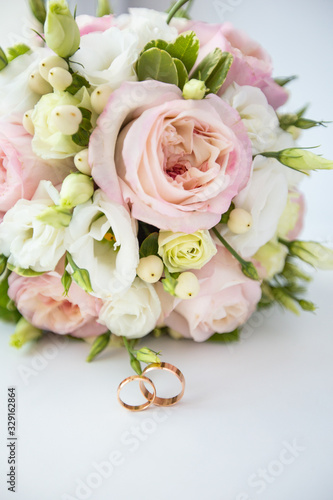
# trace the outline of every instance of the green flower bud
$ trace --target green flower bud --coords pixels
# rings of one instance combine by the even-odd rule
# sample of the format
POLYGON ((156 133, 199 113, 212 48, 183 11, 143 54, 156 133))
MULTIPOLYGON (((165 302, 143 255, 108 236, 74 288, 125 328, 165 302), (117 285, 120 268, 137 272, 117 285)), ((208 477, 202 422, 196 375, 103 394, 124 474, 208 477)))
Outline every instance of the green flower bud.
POLYGON ((22 317, 18 322, 14 334, 10 338, 10 345, 17 348, 20 348, 29 341, 36 340, 41 337, 43 331, 39 329, 30 324, 26 319, 22 317))
POLYGON ((46 13, 45 4, 44 0, 29 0, 29 5, 33 15, 41 24, 44 24, 46 17, 46 13))
POLYGON ((44 27, 45 39, 48 47, 61 57, 66 58, 71 56, 78 50, 80 43, 80 34, 78 26, 74 18, 69 9, 68 3, 64 0, 49 0, 47 15, 44 27))
POLYGON ((153 351, 146 347, 140 349, 140 350, 136 352, 136 356, 139 361, 149 364, 150 363, 159 363, 161 362, 156 352, 153 351))
POLYGON ((275 158, 278 160, 284 165, 298 171, 305 172, 313 170, 322 169, 333 169, 333 161, 328 160, 309 151, 303 149, 297 148, 289 148, 276 152, 271 152, 261 153, 259 154, 266 157, 275 158))
POLYGON ((86 359, 87 362, 90 362, 108 346, 110 338, 110 333, 109 331, 97 337, 93 343, 90 351, 89 354, 86 359))
POLYGON ((1 254, 0 257, 0 275, 2 275, 6 269, 7 263, 7 257, 5 255, 1 254))
POLYGON ((60 229, 64 227, 68 227, 71 221, 72 217, 72 210, 67 209, 60 206, 51 206, 46 209, 40 214, 37 217, 40 221, 57 229, 60 229))
POLYGON ((86 202, 91 198, 94 192, 94 183, 91 177, 80 173, 72 173, 65 178, 62 185, 60 193, 60 203, 61 207, 69 208, 69 209, 86 202))
POLYGON ((317 308, 313 302, 302 299, 301 299, 298 301, 300 306, 304 311, 315 312, 317 308))
POLYGON ((265 269, 266 273, 265 279, 271 279, 276 274, 281 273, 284 268, 286 259, 288 252, 287 248, 283 245, 273 240, 267 243, 261 247, 253 257, 254 260, 259 262, 265 269))
POLYGON ((112 14, 113 12, 110 5, 109 0, 98 0, 98 4, 96 14, 97 17, 103 17, 103 16, 112 14))
POLYGON ((204 98, 207 90, 204 82, 196 79, 192 79, 185 83, 183 90, 183 95, 184 99, 187 99, 200 100, 204 98))
POLYGON ((211 238, 209 231, 205 230, 199 230, 192 234, 181 233, 181 232, 174 233, 170 231, 160 231, 158 239, 158 253, 162 258, 165 265, 171 273, 180 272, 189 269, 200 269, 215 255, 217 251, 216 247, 211 238))
POLYGON ((142 373, 142 369, 140 363, 135 357, 131 357, 130 364, 133 370, 139 375, 143 374, 142 373))
POLYGON ((287 244, 289 251, 291 255, 299 258, 309 264, 315 268, 325 270, 333 270, 333 250, 322 245, 316 242, 310 241, 302 241, 296 240, 287 244))

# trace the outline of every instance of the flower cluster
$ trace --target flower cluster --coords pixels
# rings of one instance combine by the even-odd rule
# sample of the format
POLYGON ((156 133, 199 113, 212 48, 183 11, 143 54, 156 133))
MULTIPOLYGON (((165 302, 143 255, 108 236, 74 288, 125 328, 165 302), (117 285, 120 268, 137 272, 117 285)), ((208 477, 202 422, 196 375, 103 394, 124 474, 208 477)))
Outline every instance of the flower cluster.
MULTIPOLYGON (((266 307, 276 302, 296 312, 300 308, 313 311, 314 305, 301 297, 302 283, 309 278, 295 263, 297 258, 323 269, 332 267, 332 252, 318 243, 297 241, 303 223, 304 201, 298 185, 307 171, 333 167, 333 163, 297 146, 294 140, 300 129, 324 124, 304 118, 305 110, 286 115, 279 110, 288 98, 284 80, 273 79, 271 58, 261 46, 228 23, 211 25, 176 17, 176 7, 168 14, 139 8, 117 17, 110 14, 98 18, 83 16, 74 19, 65 0, 49 0, 47 12, 36 13, 44 24, 43 44, 36 38, 36 46, 19 45, 0 52, 0 191, 1 315, 20 322, 12 343, 19 345, 40 335, 42 330, 79 337, 97 337, 88 360, 103 350, 115 336, 122 337, 130 352, 132 365, 138 372, 139 351, 134 351, 132 341, 164 327, 197 341, 235 336, 257 307, 266 307)), ((144 355, 156 361, 157 355, 146 349, 144 355)))

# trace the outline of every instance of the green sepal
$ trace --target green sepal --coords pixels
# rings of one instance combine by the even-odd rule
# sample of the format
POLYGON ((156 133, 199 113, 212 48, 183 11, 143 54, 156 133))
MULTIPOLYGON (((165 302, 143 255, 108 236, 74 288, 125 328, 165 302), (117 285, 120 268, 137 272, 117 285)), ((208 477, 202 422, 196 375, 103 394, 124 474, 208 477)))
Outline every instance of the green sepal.
POLYGON ((199 53, 200 43, 198 38, 194 31, 188 31, 183 33, 173 42, 168 44, 164 50, 170 54, 174 58, 178 59, 182 61, 188 73, 190 72, 194 65, 197 59, 199 53))
POLYGON ((231 202, 231 204, 228 210, 228 211, 223 214, 222 214, 221 218, 220 223, 225 224, 227 224, 228 220, 229 220, 230 214, 235 208, 235 206, 233 202, 231 202))
POLYGON ((154 255, 158 255, 158 239, 159 233, 155 232, 149 235, 142 243, 140 247, 139 254, 140 258, 149 257, 147 256, 154 255))
POLYGON ((8 61, 7 57, 5 53, 0 46, 0 71, 1 71, 8 65, 8 61))
POLYGON ((233 57, 230 53, 220 51, 222 50, 218 48, 206 56, 196 69, 191 77, 198 80, 204 81, 206 86, 209 90, 209 93, 218 93, 218 92, 225 81, 230 68, 233 62, 233 57))
POLYGON ((107 332, 97 337, 93 343, 90 351, 86 359, 87 362, 90 362, 94 360, 96 356, 100 354, 101 352, 105 350, 109 343, 111 334, 110 331, 107 332))
POLYGON ((64 292, 63 295, 66 296, 68 295, 69 290, 72 283, 72 277, 66 269, 65 270, 61 279, 61 282, 64 288, 64 292))
POLYGON ((178 283, 178 278, 180 274, 181 273, 170 273, 166 266, 165 268, 164 266, 164 272, 165 276, 166 277, 161 280, 163 285, 164 290, 168 293, 173 296, 177 296, 175 290, 178 283))
POLYGON ((14 272, 19 275, 25 277, 33 277, 42 275, 45 272, 38 272, 33 270, 29 268, 25 269, 20 267, 15 267, 13 264, 7 263, 7 267, 10 271, 14 272))
POLYGON ((239 341, 240 339, 240 331, 237 327, 234 331, 225 333, 215 333, 206 341, 209 342, 226 343, 239 341))
POLYGON ((66 88, 66 92, 68 92, 72 95, 75 95, 82 87, 86 87, 88 90, 91 86, 90 83, 82 76, 77 73, 72 73, 72 76, 73 80, 70 86, 66 88))
POLYGON ((290 82, 298 78, 298 76, 294 75, 293 76, 287 77, 278 77, 274 79, 275 83, 276 83, 280 86, 283 87, 289 83, 290 82))
POLYGON ((20 56, 23 55, 31 50, 30 47, 25 44, 18 44, 14 46, 7 48, 7 58, 8 62, 10 62, 20 56))

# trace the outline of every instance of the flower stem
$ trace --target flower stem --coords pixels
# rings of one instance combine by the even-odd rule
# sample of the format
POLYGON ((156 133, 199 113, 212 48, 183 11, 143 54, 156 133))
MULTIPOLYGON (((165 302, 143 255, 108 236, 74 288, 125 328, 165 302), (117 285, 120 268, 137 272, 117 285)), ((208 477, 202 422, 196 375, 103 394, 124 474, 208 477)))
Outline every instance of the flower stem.
POLYGON ((167 20, 167 24, 169 24, 170 23, 172 19, 181 7, 186 4, 189 0, 179 0, 171 9, 168 16, 167 20))

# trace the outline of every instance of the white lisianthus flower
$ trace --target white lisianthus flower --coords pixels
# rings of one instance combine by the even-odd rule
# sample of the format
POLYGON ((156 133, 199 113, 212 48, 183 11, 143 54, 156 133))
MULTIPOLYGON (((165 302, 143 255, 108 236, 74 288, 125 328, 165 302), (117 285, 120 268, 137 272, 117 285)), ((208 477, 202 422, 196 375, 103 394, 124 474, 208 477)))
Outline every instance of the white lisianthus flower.
POLYGON ((138 46, 139 52, 143 49, 146 44, 152 40, 161 39, 170 42, 174 41, 178 35, 177 29, 174 27, 170 27, 166 22, 167 18, 167 14, 150 9, 142 8, 129 8, 129 14, 124 14, 117 17, 115 21, 118 27, 123 30, 126 29, 138 36, 138 46))
POLYGON ((184 271, 190 269, 200 269, 216 254, 217 250, 208 230, 200 230, 190 234, 168 231, 160 231, 158 239, 159 248, 158 252, 167 268, 171 273, 184 271))
POLYGON ((3 116, 8 114, 17 115, 21 120, 24 113, 28 110, 34 107, 40 98, 40 95, 32 91, 29 85, 29 78, 32 73, 37 70, 41 61, 50 54, 50 50, 43 48, 35 48, 34 50, 20 56, 11 61, 0 73, 0 115, 3 116))
MULTIPOLYGON (((82 87, 74 96, 67 92, 61 91, 47 94, 41 97, 34 109, 31 116, 34 127, 35 134, 32 140, 32 147, 34 152, 40 157, 46 159, 63 159, 75 155, 84 148, 73 142, 71 135, 66 135, 62 133, 55 126, 50 117, 53 110, 59 106, 68 105, 85 108, 91 110, 91 106, 90 97, 85 87, 82 87)), ((92 125, 96 124, 94 120, 96 115, 92 114, 92 125)))
POLYGON ((94 195, 93 200, 75 208, 71 222, 68 229, 68 250, 76 264, 89 272, 93 293, 96 297, 105 298, 128 289, 134 281, 139 260, 139 250, 134 221, 123 206, 110 200, 101 190, 97 190, 94 195))
POLYGON ((106 300, 100 311, 98 322, 106 326, 113 334, 131 339, 134 338, 140 338, 148 334, 154 329, 161 314, 161 305, 160 300, 154 288, 154 286, 141 280, 140 278, 136 278, 133 283, 130 289, 123 293, 114 295, 111 299, 106 300))
POLYGON ((280 218, 286 206, 288 195, 288 184, 284 169, 277 160, 260 156, 257 156, 253 163, 253 169, 252 176, 248 184, 233 200, 236 208, 242 208, 251 214, 253 221, 251 228, 245 233, 241 234, 236 234, 231 231, 227 225, 219 226, 221 234, 228 242, 243 258, 247 259, 253 256, 258 250, 262 246, 272 239, 276 232, 280 218))
POLYGON ((75 53, 75 63, 72 63, 72 68, 81 74, 93 85, 108 84, 112 90, 118 89, 124 81, 136 81, 137 77, 134 68, 134 64, 139 56, 138 40, 137 36, 127 31, 121 31, 116 27, 112 27, 103 32, 93 32, 81 37, 80 49, 75 53))
POLYGON ((246 128, 251 141, 253 154, 255 154, 266 151, 270 151, 277 139, 279 123, 277 116, 273 108, 268 104, 267 99, 263 92, 258 88, 250 86, 240 86, 235 82, 227 88, 226 92, 222 95, 222 99, 229 103, 232 107, 238 111, 246 128))
POLYGON ((20 199, 5 215, 3 221, 0 225, 0 244, 1 252, 8 257, 8 263, 16 267, 26 269, 30 269, 37 272, 44 272, 53 271, 66 250, 65 245, 65 239, 66 229, 62 227, 57 229, 40 221, 38 217, 47 207, 59 203, 59 194, 56 188, 52 185, 50 181, 41 181, 37 190, 32 200, 28 200, 20 199))

